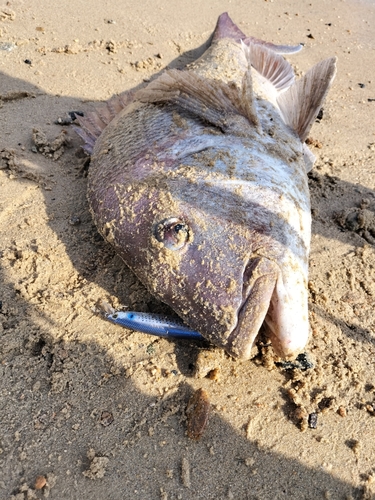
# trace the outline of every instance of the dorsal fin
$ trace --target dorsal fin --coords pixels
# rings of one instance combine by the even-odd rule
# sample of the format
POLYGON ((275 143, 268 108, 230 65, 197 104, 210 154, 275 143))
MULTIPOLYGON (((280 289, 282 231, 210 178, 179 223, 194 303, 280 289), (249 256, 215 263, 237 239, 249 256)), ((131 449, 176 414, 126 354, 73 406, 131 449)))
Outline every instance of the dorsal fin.
POLYGON ((285 123, 295 130, 303 143, 306 139, 321 107, 336 73, 336 57, 324 60, 317 64, 306 73, 304 77, 295 82, 289 89, 282 93, 277 98, 277 103, 279 107, 285 123))
POLYGON ((118 95, 115 95, 108 100, 105 104, 97 107, 94 111, 86 113, 84 117, 76 115, 76 119, 80 127, 75 126, 73 127, 77 133, 84 141, 83 149, 91 155, 96 141, 104 129, 117 114, 123 109, 133 100, 134 92, 125 92, 118 95))
POLYGON ((137 92, 134 98, 144 103, 174 103, 225 131, 228 125, 228 119, 230 115, 242 115, 255 126, 259 125, 254 104, 252 89, 251 72, 247 71, 244 76, 241 90, 233 83, 228 84, 217 80, 211 80, 192 71, 181 71, 173 69, 164 73, 145 88, 137 92))
POLYGON ((248 47, 243 43, 242 45, 248 59, 249 64, 263 77, 272 85, 277 92, 285 90, 293 84, 295 80, 294 72, 289 62, 285 58, 269 49, 266 46, 252 43, 248 47))

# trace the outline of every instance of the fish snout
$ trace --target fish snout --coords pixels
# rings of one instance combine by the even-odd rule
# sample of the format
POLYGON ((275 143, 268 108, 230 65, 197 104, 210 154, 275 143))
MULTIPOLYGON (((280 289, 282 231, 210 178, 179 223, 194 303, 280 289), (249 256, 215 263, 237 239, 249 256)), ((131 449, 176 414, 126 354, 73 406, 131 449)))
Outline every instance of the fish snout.
POLYGON ((307 293, 302 270, 298 271, 295 267, 288 272, 288 268, 282 273, 279 264, 265 257, 257 257, 250 260, 245 270, 243 288, 243 302, 238 313, 238 323, 228 338, 224 347, 227 352, 236 358, 249 359, 251 355, 251 349, 260 329, 263 323, 267 335, 270 339, 274 350, 277 355, 284 358, 294 356, 303 350, 308 340, 309 328, 307 306, 307 293))
POLYGON ((283 276, 279 275, 271 301, 269 310, 265 320, 266 332, 271 340, 273 348, 276 354, 283 358, 289 358, 294 357, 303 351, 308 341, 309 333, 308 308, 308 303, 306 277, 295 269, 290 269, 289 272, 285 272, 283 276))

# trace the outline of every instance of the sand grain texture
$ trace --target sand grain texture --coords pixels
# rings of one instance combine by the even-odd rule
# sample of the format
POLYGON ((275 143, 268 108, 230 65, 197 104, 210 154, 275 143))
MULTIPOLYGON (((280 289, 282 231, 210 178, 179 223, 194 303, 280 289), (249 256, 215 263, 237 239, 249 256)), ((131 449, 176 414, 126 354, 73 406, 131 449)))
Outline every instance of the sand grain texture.
POLYGON ((374 189, 375 113, 375 7, 373 2, 258 0, 251 2, 174 2, 172 11, 168 2, 96 1, 89 3, 79 0, 62 3, 14 0, 0 7, 0 498, 101 499, 255 499, 374 499, 375 361, 375 193, 374 189), (313 233, 310 266, 310 320, 312 335, 307 349, 315 367, 307 370, 275 364, 267 345, 259 345, 259 355, 249 362, 237 362, 220 352, 209 352, 209 371, 219 369, 220 377, 194 377, 194 366, 202 346, 159 340, 106 323, 99 314, 105 304, 155 312, 167 310, 150 295, 99 236, 91 220, 86 201, 86 160, 80 151, 80 141, 69 125, 69 111, 87 111, 92 105, 122 91, 136 88, 167 66, 181 68, 202 53, 219 14, 227 10, 243 32, 276 43, 306 43, 303 52, 289 58, 299 76, 322 58, 338 55, 338 74, 328 97, 321 121, 312 127, 311 147, 318 160, 310 178, 313 218, 313 233), (212 410, 208 426, 199 442, 186 437, 186 405, 191 395, 200 387, 209 394, 212 410))

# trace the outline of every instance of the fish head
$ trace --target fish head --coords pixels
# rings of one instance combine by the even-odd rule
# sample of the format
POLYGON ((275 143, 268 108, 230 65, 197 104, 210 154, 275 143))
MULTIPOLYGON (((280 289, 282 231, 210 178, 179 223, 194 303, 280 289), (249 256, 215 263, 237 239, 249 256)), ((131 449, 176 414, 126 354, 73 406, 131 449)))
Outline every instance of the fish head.
MULTIPOLYGON (((266 325, 278 353, 284 356, 295 352, 306 343, 307 334, 302 336, 301 345, 290 345, 290 338, 280 342, 281 331, 285 337, 290 329, 285 327, 291 319, 285 319, 285 304, 289 299, 283 283, 288 275, 296 276, 296 264, 291 257, 293 269, 282 263, 282 241, 275 241, 269 234, 279 222, 271 211, 244 200, 240 189, 231 183, 227 184, 221 179, 216 183, 192 174, 193 166, 169 169, 163 164, 144 165, 128 179, 119 178, 107 189, 104 201, 98 203, 97 188, 92 203, 94 218, 101 232, 152 294, 171 307, 187 324, 214 344, 223 348, 233 356, 246 359, 251 356, 251 348, 262 324, 266 325)), ((304 308, 306 280, 302 275, 299 285, 292 283, 290 292, 294 309, 304 308), (301 289, 301 300, 295 299, 301 289)), ((307 313, 304 326, 298 329, 308 333, 307 313)), ((292 313, 290 318, 301 318, 300 310, 292 313)), ((306 271, 303 265, 298 275, 306 271)), ((286 232, 280 227, 280 235, 286 232)), ((297 327, 293 327, 292 338, 297 327)))

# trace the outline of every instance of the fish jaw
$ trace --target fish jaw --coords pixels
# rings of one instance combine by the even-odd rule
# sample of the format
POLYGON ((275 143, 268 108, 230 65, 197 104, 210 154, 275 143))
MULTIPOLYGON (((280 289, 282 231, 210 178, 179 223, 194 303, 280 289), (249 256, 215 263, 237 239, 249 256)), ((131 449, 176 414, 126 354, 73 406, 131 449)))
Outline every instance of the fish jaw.
POLYGON ((277 265, 269 259, 260 257, 251 260, 245 270, 243 288, 245 299, 238 313, 238 322, 228 339, 225 348, 228 353, 235 357, 245 359, 249 359, 251 355, 251 350, 256 337, 268 311, 270 302, 273 295, 279 271, 277 265))
POLYGON ((277 355, 284 358, 295 356, 304 349, 307 343, 309 334, 307 288, 307 273, 302 267, 297 271, 298 263, 294 262, 293 268, 280 268, 279 264, 265 257, 259 257, 251 260, 245 270, 243 287, 245 300, 238 312, 238 322, 224 346, 225 350, 234 357, 242 359, 249 359, 254 342, 263 323, 266 333, 270 339, 274 350, 277 355))
POLYGON ((272 343, 272 347, 277 355, 283 358, 287 358, 294 357, 304 349, 308 341, 309 333, 308 310, 307 283, 301 274, 294 272, 289 276, 294 283, 285 283, 281 274, 278 277, 274 291, 271 298, 269 310, 265 319, 266 332, 272 343))

